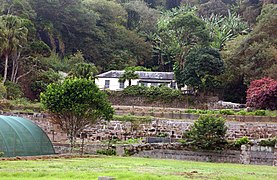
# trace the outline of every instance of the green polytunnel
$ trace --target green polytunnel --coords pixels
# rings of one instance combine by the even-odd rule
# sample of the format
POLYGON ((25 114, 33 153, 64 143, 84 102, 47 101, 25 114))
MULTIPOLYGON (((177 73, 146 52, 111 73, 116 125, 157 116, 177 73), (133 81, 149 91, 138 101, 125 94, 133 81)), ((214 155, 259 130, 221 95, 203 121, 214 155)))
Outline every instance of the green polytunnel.
POLYGON ((52 144, 48 137, 42 129, 31 121, 24 118, 19 117, 7 116, 0 116, 0 152, 4 153, 4 157, 26 156, 47 155, 54 154, 54 149, 52 144))

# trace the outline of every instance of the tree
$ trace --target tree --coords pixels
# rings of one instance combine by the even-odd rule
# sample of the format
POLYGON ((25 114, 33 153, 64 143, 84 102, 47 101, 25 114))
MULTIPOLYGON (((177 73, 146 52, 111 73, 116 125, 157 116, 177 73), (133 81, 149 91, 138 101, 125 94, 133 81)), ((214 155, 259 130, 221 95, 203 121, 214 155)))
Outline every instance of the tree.
POLYGON ((253 107, 259 109, 266 109, 277 110, 277 81, 269 78, 263 78, 261 79, 252 81, 247 92, 247 106, 253 107))
POLYGON ((228 74, 224 75, 226 82, 230 82, 235 81, 243 77, 243 83, 248 86, 251 81, 265 77, 269 77, 273 79, 277 79, 277 43, 276 39, 277 35, 276 31, 277 21, 277 5, 265 5, 261 14, 257 19, 258 21, 252 32, 245 36, 239 36, 232 41, 226 43, 226 45, 222 53, 224 56, 224 60, 226 63, 226 67, 228 74))
POLYGON ((16 77, 18 69, 18 62, 20 58, 21 54, 22 48, 25 44, 27 41, 28 30, 24 25, 24 20, 16 16, 10 15, 2 15, 4 16, 0 16, 0 41, 1 43, 0 48, 2 56, 4 56, 5 60, 4 67, 4 74, 2 83, 5 83, 7 79, 8 71, 8 67, 10 59, 12 59, 12 64, 11 81, 14 82, 16 81, 16 77))
POLYGON ((119 82, 123 82, 124 83, 127 79, 128 81, 128 86, 131 86, 131 80, 134 79, 138 79, 139 77, 138 73, 137 75, 135 71, 150 71, 152 70, 141 66, 129 66, 131 67, 126 67, 124 70, 124 72, 120 78, 119 77, 119 82))
POLYGON ((147 72, 151 71, 151 69, 143 67, 144 66, 128 66, 130 67, 126 67, 124 70, 130 71, 128 70, 133 71, 149 71, 147 72))
POLYGON ((141 33, 148 34, 152 33, 156 31, 156 27, 155 24, 156 24, 159 17, 159 11, 152 8, 149 8, 146 2, 142 1, 133 0, 129 2, 124 4, 124 6, 128 14, 128 16, 127 27, 132 30, 136 30, 136 31, 141 33))
POLYGON ((192 87, 198 90, 207 90, 215 88, 217 86, 215 77, 223 73, 224 69, 224 64, 222 60, 218 51, 214 49, 208 48, 198 48, 200 49, 195 49, 191 50, 189 54, 187 55, 185 65, 184 63, 184 68, 181 68, 177 62, 176 65, 174 69, 176 78, 177 78, 177 82, 181 85, 187 85, 192 87))
POLYGON ((222 15, 227 15, 228 13, 228 6, 220 0, 211 0, 208 2, 200 5, 198 9, 198 14, 203 17, 208 17, 213 14, 222 15))
POLYGON ((66 79, 62 82, 50 84, 47 88, 46 91, 41 94, 40 98, 43 105, 49 112, 52 118, 52 122, 60 125, 61 129, 66 132, 69 139, 70 139, 71 147, 74 147, 76 136, 85 128, 89 125, 95 123, 96 121, 101 119, 110 120, 113 116, 114 111, 111 105, 108 101, 105 93, 100 91, 93 81, 86 79, 81 79, 75 78, 73 79, 66 79))
POLYGON ((52 69, 50 69, 46 71, 40 70, 38 71, 35 79, 32 80, 31 86, 31 90, 34 94, 34 98, 39 99, 40 93, 45 91, 48 85, 52 83, 59 82, 57 81, 62 80, 62 78, 60 74, 52 69))
POLYGON ((119 77, 119 82, 123 82, 124 83, 127 79, 128 81, 128 86, 131 86, 131 80, 134 79, 138 79, 139 77, 139 75, 134 72, 136 71, 132 70, 124 70, 124 72, 120 78, 119 77))
POLYGON ((79 64, 75 64, 75 65, 71 70, 69 73, 69 77, 70 76, 78 78, 82 78, 94 80, 95 79, 95 75, 99 72, 98 71, 95 65, 91 63, 77 63, 79 64))
POLYGON ((248 32, 248 28, 246 23, 241 20, 240 16, 235 14, 231 14, 229 10, 228 16, 220 16, 212 14, 209 18, 204 19, 206 23, 207 28, 209 31, 210 36, 212 40, 211 46, 214 48, 221 50, 224 46, 226 42, 236 37, 237 35, 242 34, 247 34, 248 32))
POLYGON ((195 146, 201 149, 207 149, 212 150, 217 149, 221 149, 226 142, 226 139, 225 139, 227 128, 225 124, 225 120, 223 119, 224 118, 207 115, 203 115, 199 117, 197 121, 195 121, 190 130, 184 134, 187 139, 195 146))
POLYGON ((170 70, 175 61, 179 61, 182 68, 185 61, 186 56, 192 47, 199 45, 207 45, 209 41, 209 35, 205 25, 205 22, 199 18, 195 14, 195 8, 184 6, 178 9, 173 9, 164 13, 161 17, 158 22, 158 31, 157 35, 154 39, 154 49, 157 54, 158 59, 159 63, 163 66, 167 64, 171 66, 170 70))

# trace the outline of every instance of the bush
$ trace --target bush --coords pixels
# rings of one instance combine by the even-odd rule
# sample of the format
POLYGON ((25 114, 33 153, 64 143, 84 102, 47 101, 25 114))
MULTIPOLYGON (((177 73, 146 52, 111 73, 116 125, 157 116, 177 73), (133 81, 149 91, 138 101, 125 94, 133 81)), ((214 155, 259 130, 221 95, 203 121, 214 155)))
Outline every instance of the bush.
POLYGON ((20 86, 17 84, 10 81, 6 81, 5 84, 7 91, 7 99, 13 100, 16 99, 23 97, 23 93, 20 86))
POLYGON ((248 113, 246 111, 242 110, 241 110, 235 114, 242 115, 246 115, 248 113))
POLYGON ((166 101, 171 100, 176 98, 180 98, 181 94, 181 91, 164 86, 156 87, 158 86, 153 86, 149 87, 143 86, 133 85, 135 86, 129 86, 123 90, 123 94, 126 95, 139 96, 143 96, 148 97, 148 98, 153 100, 156 99, 160 99, 166 101))
POLYGON ((269 146, 274 147, 277 142, 277 138, 275 137, 276 138, 269 139, 261 140, 259 144, 261 146, 269 146))
POLYGON ((225 120, 222 118, 209 115, 202 115, 194 123, 190 130, 184 134, 192 144, 198 148, 203 149, 213 150, 214 149, 222 149, 227 142, 225 138, 226 134, 227 128, 225 124, 225 120))
POLYGON ((227 109, 223 109, 219 111, 220 114, 227 115, 233 115, 236 113, 232 110, 227 109))
POLYGON ((197 114, 207 114, 209 112, 206 110, 199 110, 198 109, 197 114))
POLYGON ((4 152, 0 152, 0 157, 4 156, 4 152))
POLYGON ((253 113, 257 116, 265 116, 266 115, 266 111, 264 110, 258 110, 253 113))
POLYGON ((188 109, 184 110, 184 113, 187 113, 194 114, 198 112, 198 110, 194 109, 188 109))
POLYGON ((250 142, 248 138, 249 137, 243 137, 241 138, 236 140, 235 142, 235 146, 240 147, 242 145, 249 144, 250 142))
POLYGON ((253 107, 259 109, 265 109, 276 110, 277 108, 277 81, 269 78, 263 78, 263 79, 252 81, 248 90, 247 91, 247 101, 246 105, 250 107, 253 107))
POLYGON ((147 90, 147 87, 145 86, 141 86, 136 85, 132 86, 129 86, 124 89, 123 92, 125 95, 137 96, 138 95, 145 95, 147 90))
POLYGON ((116 151, 113 149, 108 149, 104 150, 97 150, 96 154, 97 153, 98 154, 105 155, 109 156, 116 155, 116 151))

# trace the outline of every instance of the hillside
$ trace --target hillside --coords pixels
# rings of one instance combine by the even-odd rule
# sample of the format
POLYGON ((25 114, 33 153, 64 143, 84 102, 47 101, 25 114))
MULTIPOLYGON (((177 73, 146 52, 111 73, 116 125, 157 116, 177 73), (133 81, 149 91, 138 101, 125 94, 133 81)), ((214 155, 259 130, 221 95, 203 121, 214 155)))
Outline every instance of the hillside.
POLYGON ((4 86, 0 85, 0 93, 3 98, 14 99, 21 97, 26 97, 33 100, 39 98, 39 93, 45 90, 46 86, 61 79, 61 71, 65 73, 72 73, 77 64, 89 65, 95 74, 113 69, 121 70, 130 66, 143 66, 149 68, 153 71, 174 71, 179 85, 187 84, 200 91, 217 94, 222 100, 245 103, 246 91, 251 81, 265 77, 277 80, 277 9, 276 0, 200 0, 80 0, 14 0, 10 1, 0 0, 0 57, 1 63, 0 70, 4 86))

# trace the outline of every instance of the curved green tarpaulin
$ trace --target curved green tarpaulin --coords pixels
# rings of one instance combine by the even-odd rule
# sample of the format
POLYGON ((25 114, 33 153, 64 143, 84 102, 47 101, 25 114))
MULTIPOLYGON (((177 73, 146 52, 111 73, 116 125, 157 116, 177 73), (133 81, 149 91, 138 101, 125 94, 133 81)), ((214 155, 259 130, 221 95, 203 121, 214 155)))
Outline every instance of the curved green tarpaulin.
POLYGON ((43 130, 31 121, 23 118, 10 116, 0 116, 0 152, 4 152, 4 157, 24 156, 28 156, 45 155, 54 154, 54 149, 52 144, 48 137, 43 130))

